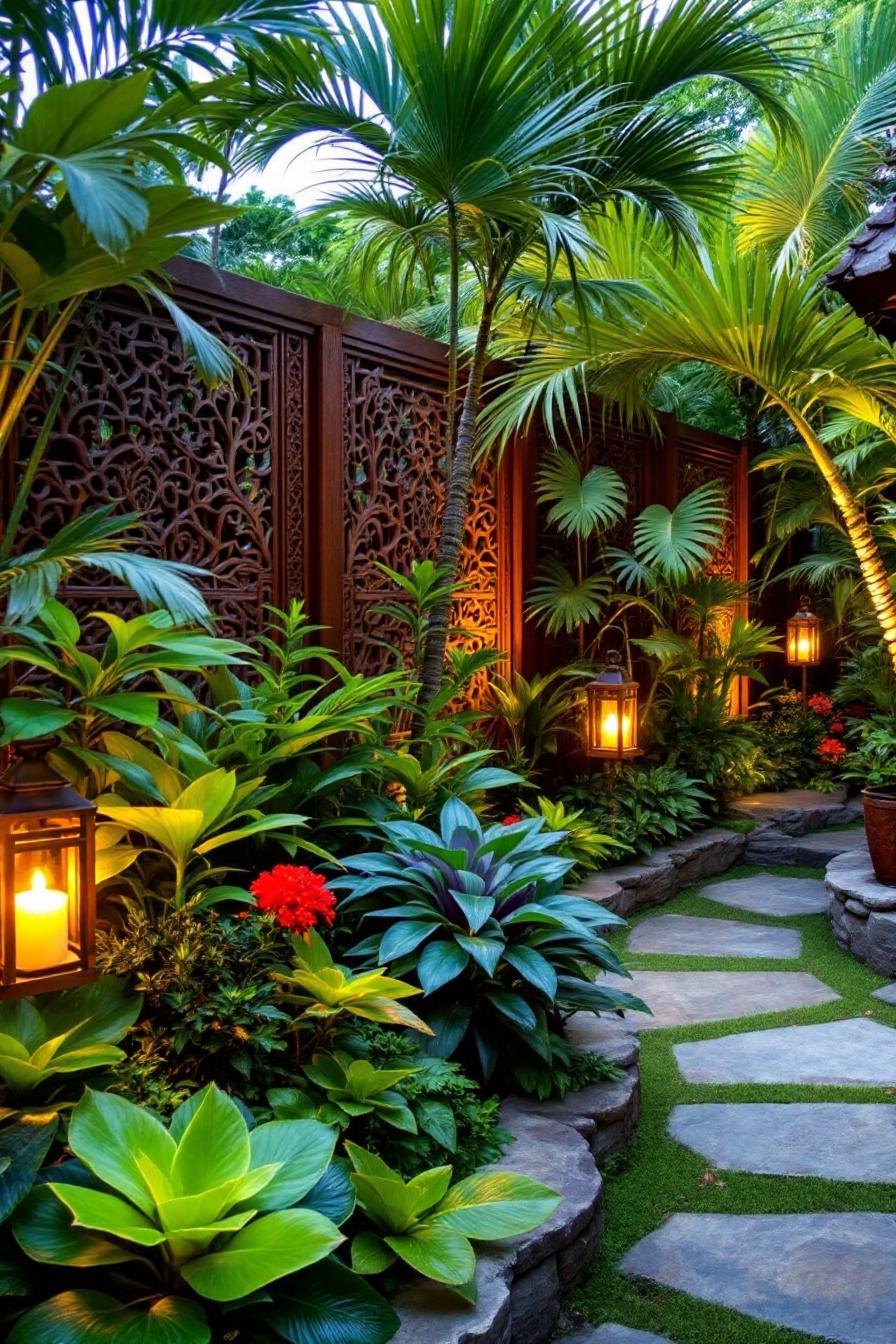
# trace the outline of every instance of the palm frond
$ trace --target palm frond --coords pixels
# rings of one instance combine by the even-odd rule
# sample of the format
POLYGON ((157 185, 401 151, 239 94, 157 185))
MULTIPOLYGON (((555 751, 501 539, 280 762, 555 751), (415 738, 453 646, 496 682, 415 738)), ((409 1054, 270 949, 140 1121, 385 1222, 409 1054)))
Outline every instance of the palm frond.
POLYGON ((554 449, 546 458, 539 469, 537 487, 539 502, 551 505, 546 518, 565 536, 575 535, 584 538, 611 527, 625 518, 628 501, 626 485, 616 471, 607 466, 594 466, 584 472, 574 454, 564 449, 554 449))

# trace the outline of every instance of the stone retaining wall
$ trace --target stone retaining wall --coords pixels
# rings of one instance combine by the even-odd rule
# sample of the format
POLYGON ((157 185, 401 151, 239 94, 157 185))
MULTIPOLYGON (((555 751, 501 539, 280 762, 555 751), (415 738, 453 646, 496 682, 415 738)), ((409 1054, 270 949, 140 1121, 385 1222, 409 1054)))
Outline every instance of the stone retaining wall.
POLYGON ((667 901, 680 889, 724 872, 744 857, 747 837, 743 834, 722 828, 711 828, 693 834, 665 848, 655 850, 649 857, 614 867, 588 877, 576 890, 576 894, 599 902, 616 913, 626 917, 636 910, 667 901))
POLYGON ((826 885, 829 895, 829 911, 834 937, 839 946, 881 974, 896 977, 896 887, 886 886, 876 880, 867 847, 841 854, 828 864, 826 872, 826 885))
POLYGON ((732 807, 734 816, 755 822, 755 827, 746 837, 744 862, 765 865, 791 865, 824 866, 828 860, 839 852, 863 843, 862 833, 830 832, 827 828, 852 824, 862 816, 861 799, 847 797, 844 789, 840 787, 830 793, 808 790, 789 790, 778 793, 759 793, 738 800, 732 807))
POLYGON ((550 1221, 525 1236, 493 1244, 477 1256, 477 1305, 470 1307, 447 1289, 421 1279, 404 1288, 394 1303, 402 1322, 393 1344, 542 1344, 553 1333, 559 1317, 561 1295, 585 1278, 603 1227, 602 1181, 595 1159, 623 1146, 636 1124, 639 1109, 638 1042, 635 1030, 625 1021, 580 1012, 569 1021, 569 1036, 579 1047, 602 1054, 624 1070, 624 1078, 599 1083, 555 1102, 541 1103, 525 1097, 510 1097, 501 1106, 500 1123, 514 1138, 496 1169, 511 1169, 543 1182, 564 1197, 550 1221))

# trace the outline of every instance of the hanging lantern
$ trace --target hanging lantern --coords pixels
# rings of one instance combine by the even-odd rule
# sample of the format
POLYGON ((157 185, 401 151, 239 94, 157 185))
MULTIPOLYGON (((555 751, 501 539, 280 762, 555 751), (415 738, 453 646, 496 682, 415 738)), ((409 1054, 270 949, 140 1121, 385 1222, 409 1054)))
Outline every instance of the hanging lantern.
POLYGON ((627 679, 621 664, 621 654, 614 650, 607 654, 606 667, 587 687, 587 736, 586 751, 589 756, 609 760, 621 760, 638 755, 638 683, 627 679))
POLYGON ((95 806, 80 796, 46 762, 47 742, 19 744, 15 761, 0 777, 0 944, 3 953, 0 968, 0 999, 75 986, 93 978, 95 962, 95 806))
POLYGON ((805 596, 800 598, 800 609, 787 621, 786 654, 788 664, 803 667, 813 666, 821 663, 821 633, 822 621, 808 609, 808 600, 805 596))

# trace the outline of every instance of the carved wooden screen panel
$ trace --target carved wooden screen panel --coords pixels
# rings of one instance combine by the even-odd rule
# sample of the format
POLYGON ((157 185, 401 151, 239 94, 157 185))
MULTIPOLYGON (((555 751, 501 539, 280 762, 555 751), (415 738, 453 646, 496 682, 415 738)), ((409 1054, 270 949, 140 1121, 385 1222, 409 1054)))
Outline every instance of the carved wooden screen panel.
MULTIPOLYGON (((195 377, 169 318, 109 297, 89 334, 37 479, 17 549, 27 549, 54 535, 63 522, 109 501, 121 512, 142 513, 145 528, 140 549, 209 571, 200 584, 218 618, 221 633, 244 638, 261 628, 264 605, 282 597, 276 550, 286 550, 291 591, 302 592, 302 482, 303 478, 305 338, 255 324, 248 317, 200 313, 201 321, 232 347, 244 368, 245 382, 208 391, 195 377), (275 479, 282 475, 290 505, 287 537, 275 539, 275 479), (289 472, 282 472, 282 458, 289 458, 289 472)), ((96 571, 80 571, 65 595, 80 612, 98 604, 131 615, 136 604, 96 571)), ((19 458, 26 460, 45 414, 49 393, 43 390, 30 405, 22 427, 19 458)))
MULTIPOLYGON (((408 632, 398 620, 380 610, 383 603, 403 600, 377 566, 378 562, 407 574, 413 560, 433 556, 445 492, 444 430, 445 426, 444 384, 438 378, 392 366, 361 350, 347 349, 344 360, 345 543, 343 597, 344 657, 357 670, 373 674, 389 664, 389 644, 407 650, 408 632)), ((459 602, 454 620, 470 634, 465 643, 472 647, 500 647, 502 640, 498 472, 491 466, 479 473, 473 493, 461 575, 467 586, 459 602)))

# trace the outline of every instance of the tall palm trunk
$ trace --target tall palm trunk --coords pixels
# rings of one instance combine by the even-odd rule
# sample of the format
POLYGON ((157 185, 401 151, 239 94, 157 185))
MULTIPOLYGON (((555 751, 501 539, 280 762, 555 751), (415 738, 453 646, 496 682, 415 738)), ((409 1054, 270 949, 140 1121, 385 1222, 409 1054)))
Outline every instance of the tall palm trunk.
MULTIPOLYGON (((467 517, 472 475, 477 420, 486 365, 496 297, 488 294, 483 305, 474 352, 457 427, 456 439, 451 457, 436 563, 446 569, 453 580, 458 576, 467 517)), ((420 707, 425 708, 441 688, 452 605, 450 597, 433 609, 428 626, 421 672, 420 707)))
POLYGON ((832 497, 842 517, 852 546, 858 560, 863 580, 882 631, 884 641, 895 672, 896 670, 896 599, 878 546, 866 517, 844 478, 824 445, 804 418, 792 407, 785 404, 783 408, 801 435, 831 492, 832 497))

